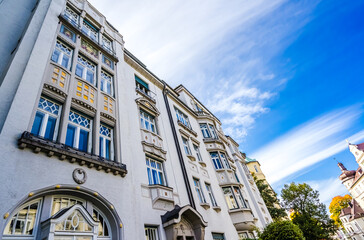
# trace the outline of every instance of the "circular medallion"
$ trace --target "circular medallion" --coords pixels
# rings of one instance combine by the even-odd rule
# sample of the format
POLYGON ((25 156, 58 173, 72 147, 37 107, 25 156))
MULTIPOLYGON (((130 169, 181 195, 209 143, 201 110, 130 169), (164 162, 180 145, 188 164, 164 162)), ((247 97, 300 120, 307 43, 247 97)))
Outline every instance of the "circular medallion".
POLYGON ((73 172, 73 178, 76 183, 81 184, 85 183, 87 179, 87 175, 85 171, 81 168, 76 168, 73 172))

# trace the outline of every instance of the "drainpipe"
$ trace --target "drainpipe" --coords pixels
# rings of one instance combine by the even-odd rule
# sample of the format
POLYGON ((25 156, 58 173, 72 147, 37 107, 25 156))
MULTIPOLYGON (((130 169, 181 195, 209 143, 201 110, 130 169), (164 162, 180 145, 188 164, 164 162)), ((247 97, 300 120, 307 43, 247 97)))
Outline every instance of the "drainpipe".
POLYGON ((176 129, 174 123, 171 112, 169 104, 167 94, 168 96, 168 90, 166 90, 166 84, 163 80, 164 87, 163 88, 163 94, 164 100, 166 107, 171 127, 178 156, 182 171, 185 184, 190 204, 192 208, 196 209, 196 208, 190 184, 188 180, 188 177, 181 150, 177 135, 176 129))

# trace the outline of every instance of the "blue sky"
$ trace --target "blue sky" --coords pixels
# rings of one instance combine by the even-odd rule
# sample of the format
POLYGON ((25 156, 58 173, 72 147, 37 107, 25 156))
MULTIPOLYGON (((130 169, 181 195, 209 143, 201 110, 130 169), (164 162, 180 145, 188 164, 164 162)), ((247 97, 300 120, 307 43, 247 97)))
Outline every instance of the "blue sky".
POLYGON ((115 26, 124 37, 126 47, 147 65, 150 70, 173 86, 182 83, 221 119, 226 134, 233 136, 240 144, 240 149, 261 162, 264 171, 275 189, 279 191, 286 182, 307 182, 320 191, 322 201, 329 203, 332 197, 347 192, 338 179, 339 171, 336 160, 343 162, 348 168, 356 169, 355 161, 348 149, 345 138, 354 143, 364 142, 364 13, 364 1, 318 1, 256 0, 252 1, 234 0, 229 1, 211 0, 192 1, 150 0, 133 1, 91 0, 92 4, 115 26))

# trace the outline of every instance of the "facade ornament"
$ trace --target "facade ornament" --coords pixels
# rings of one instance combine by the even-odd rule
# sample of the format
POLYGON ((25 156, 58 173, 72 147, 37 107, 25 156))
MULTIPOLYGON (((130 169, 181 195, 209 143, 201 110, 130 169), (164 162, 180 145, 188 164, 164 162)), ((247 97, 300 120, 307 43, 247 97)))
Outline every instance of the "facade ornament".
POLYGON ((72 174, 73 178, 73 179, 76 183, 81 184, 85 183, 87 179, 87 175, 85 171, 81 168, 76 168, 75 170, 74 168, 73 175, 72 174))

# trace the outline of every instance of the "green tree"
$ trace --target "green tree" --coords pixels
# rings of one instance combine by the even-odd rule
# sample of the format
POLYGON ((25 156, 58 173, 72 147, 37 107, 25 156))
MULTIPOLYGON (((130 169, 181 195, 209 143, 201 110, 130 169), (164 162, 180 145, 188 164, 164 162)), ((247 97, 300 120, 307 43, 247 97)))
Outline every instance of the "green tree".
POLYGON ((293 223, 297 225, 302 231, 305 238, 311 240, 327 239, 331 239, 331 236, 335 233, 336 227, 333 220, 329 218, 328 214, 327 214, 325 205, 319 201, 319 193, 317 190, 313 190, 307 183, 299 184, 292 183, 289 185, 286 184, 282 190, 281 194, 283 207, 289 210, 293 210, 294 212, 291 217, 293 223))
POLYGON ((342 223, 339 217, 340 214, 342 209, 347 207, 349 206, 349 202, 353 199, 352 198, 350 195, 346 195, 344 196, 337 196, 333 198, 329 206, 329 210, 331 214, 330 218, 334 220, 335 224, 339 227, 343 227, 342 223))
POLYGON ((253 174, 257 187, 259 190, 263 199, 272 218, 275 221, 281 220, 282 218, 287 217, 286 213, 284 209, 279 207, 280 205, 279 198, 278 200, 277 195, 271 188, 264 180, 258 180, 256 176, 253 174))
POLYGON ((293 224, 291 221, 277 221, 271 223, 264 229, 263 233, 259 234, 259 240, 304 240, 304 237, 302 232, 298 226, 293 224))

